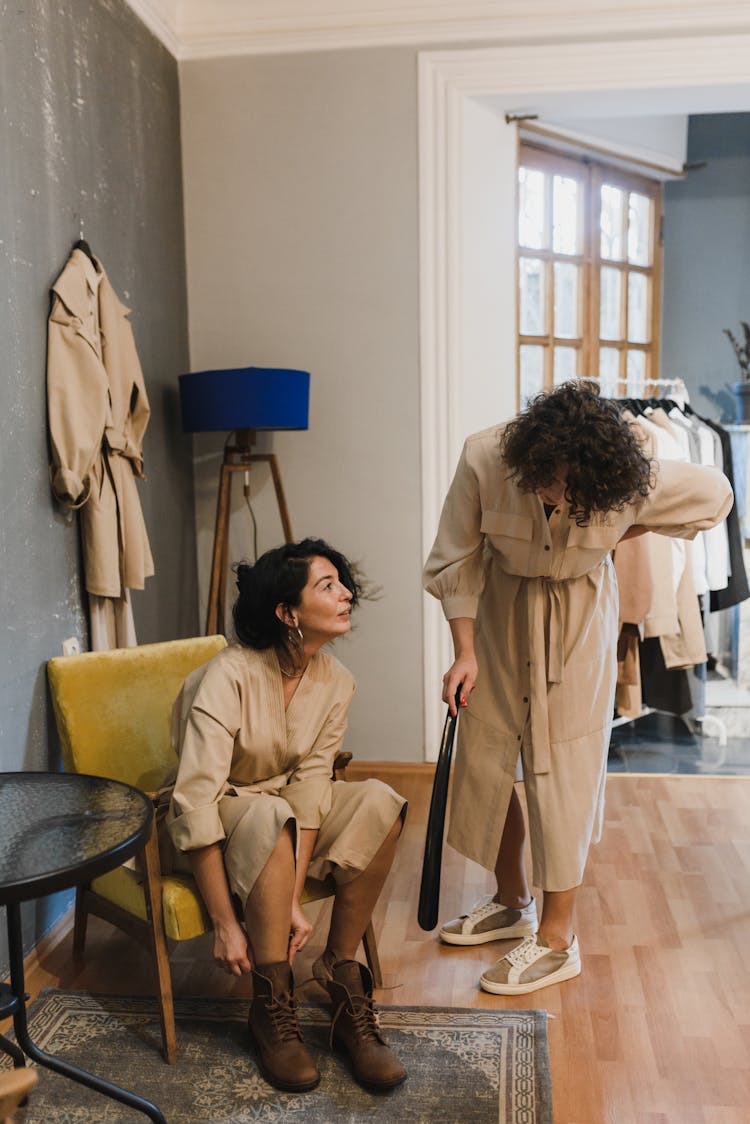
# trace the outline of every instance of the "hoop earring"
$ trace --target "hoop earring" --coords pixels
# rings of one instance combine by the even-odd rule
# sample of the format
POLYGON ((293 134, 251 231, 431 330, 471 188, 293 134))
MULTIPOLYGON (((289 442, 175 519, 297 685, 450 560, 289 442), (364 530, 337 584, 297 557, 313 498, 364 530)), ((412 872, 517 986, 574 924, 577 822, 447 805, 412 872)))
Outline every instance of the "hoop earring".
POLYGON ((300 627, 296 625, 296 629, 297 635, 301 643, 305 640, 304 639, 302 631, 300 627))

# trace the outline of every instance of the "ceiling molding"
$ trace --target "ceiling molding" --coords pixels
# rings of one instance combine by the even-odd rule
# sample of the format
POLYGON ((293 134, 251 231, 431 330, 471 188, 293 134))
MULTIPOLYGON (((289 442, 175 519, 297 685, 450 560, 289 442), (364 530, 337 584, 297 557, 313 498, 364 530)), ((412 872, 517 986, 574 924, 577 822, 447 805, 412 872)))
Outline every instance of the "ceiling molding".
POLYGON ((177 11, 180 0, 126 0, 127 4, 146 26, 162 43, 174 57, 180 57, 181 51, 181 44, 177 29, 177 11))
POLYGON ((558 40, 563 41, 683 35, 726 35, 750 31, 750 6, 746 0, 719 0, 711 5, 700 0, 574 0, 564 5, 558 0, 468 0, 362 0, 126 0, 132 9, 177 58, 185 59, 401 45, 480 44, 495 41, 506 44, 558 40))

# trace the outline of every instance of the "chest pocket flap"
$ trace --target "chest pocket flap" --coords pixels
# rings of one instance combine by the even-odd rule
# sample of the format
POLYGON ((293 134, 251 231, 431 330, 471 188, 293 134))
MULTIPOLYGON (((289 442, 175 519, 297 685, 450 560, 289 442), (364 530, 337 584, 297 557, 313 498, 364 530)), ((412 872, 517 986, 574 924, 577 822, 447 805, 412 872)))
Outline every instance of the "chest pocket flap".
POLYGON ((530 516, 486 510, 482 512, 480 529, 482 533, 494 536, 500 536, 527 541, 531 541, 533 532, 533 520, 530 516))
POLYGON ((613 549, 618 540, 618 531, 616 527, 599 525, 591 526, 582 526, 572 523, 568 533, 568 545, 572 547, 579 547, 607 551, 613 549))

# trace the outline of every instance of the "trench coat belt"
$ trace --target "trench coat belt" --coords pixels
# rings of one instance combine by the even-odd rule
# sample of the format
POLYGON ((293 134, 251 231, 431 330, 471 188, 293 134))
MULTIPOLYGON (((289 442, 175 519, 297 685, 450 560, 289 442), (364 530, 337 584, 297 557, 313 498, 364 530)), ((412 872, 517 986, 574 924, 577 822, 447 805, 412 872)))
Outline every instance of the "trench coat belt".
POLYGON ((109 451, 135 461, 140 461, 141 457, 141 452, 129 437, 124 434, 113 427, 105 427, 104 436, 109 451))
POLYGON ((544 774, 550 772, 551 756, 548 704, 548 684, 563 682, 564 642, 563 613, 560 583, 544 578, 527 579, 527 592, 529 615, 531 717, 531 764, 533 774, 544 774), (545 635, 545 617, 549 619, 548 644, 545 635))

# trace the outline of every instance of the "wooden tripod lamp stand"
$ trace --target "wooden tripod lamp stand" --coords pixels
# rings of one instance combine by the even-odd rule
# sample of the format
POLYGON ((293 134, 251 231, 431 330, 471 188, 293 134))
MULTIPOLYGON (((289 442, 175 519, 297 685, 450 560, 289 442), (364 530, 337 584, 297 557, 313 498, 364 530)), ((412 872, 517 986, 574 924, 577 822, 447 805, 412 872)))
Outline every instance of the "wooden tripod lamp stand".
POLYGON ((226 441, 220 475, 209 590, 206 635, 224 630, 232 477, 237 472, 244 473, 246 488, 251 464, 260 462, 269 463, 285 540, 292 541, 292 532, 277 459, 274 453, 260 454, 252 453, 256 430, 308 429, 310 373, 301 370, 249 367, 184 374, 179 378, 183 429, 187 432, 228 431, 236 437, 234 442, 226 441))

